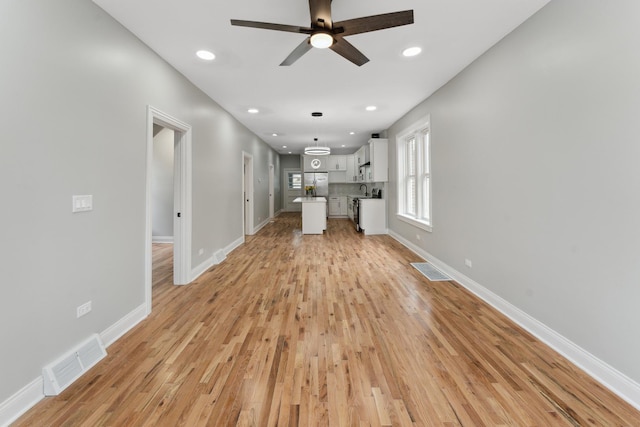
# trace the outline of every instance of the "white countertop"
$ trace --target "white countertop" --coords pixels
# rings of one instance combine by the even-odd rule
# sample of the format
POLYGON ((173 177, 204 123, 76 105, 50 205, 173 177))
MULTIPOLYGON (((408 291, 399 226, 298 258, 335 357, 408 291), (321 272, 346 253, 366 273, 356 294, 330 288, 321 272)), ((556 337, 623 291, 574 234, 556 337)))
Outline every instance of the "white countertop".
POLYGON ((305 197, 298 197, 292 201, 294 202, 292 203, 326 203, 327 201, 328 200, 324 197, 309 197, 303 196, 305 197))

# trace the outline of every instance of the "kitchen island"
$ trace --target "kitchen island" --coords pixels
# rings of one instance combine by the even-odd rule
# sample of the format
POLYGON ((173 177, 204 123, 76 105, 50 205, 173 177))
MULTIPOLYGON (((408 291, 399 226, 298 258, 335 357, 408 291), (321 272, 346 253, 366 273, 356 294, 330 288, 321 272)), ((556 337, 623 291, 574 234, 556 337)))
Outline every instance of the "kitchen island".
POLYGON ((293 203, 302 203, 302 234, 323 234, 323 231, 326 230, 326 219, 327 211, 326 207, 327 199, 324 197, 304 197, 299 197, 293 200, 293 203))

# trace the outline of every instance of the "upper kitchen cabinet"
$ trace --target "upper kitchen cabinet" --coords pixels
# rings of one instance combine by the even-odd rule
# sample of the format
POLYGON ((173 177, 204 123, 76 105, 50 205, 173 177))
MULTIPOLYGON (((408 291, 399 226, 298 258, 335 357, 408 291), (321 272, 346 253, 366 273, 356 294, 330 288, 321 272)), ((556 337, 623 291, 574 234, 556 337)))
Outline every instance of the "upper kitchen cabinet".
POLYGON ((310 156, 304 155, 303 158, 304 172, 328 172, 328 156, 310 156))
POLYGON ((370 166, 368 175, 366 180, 370 182, 388 182, 388 139, 378 139, 374 138, 369 140, 369 156, 370 166))
POLYGON ((356 158, 355 154, 351 155, 346 155, 346 183, 358 182, 358 166, 356 163, 356 158))
POLYGON ((346 169, 346 156, 342 155, 329 155, 328 158, 327 163, 329 174, 329 179, 330 183, 344 183, 348 182, 348 179, 346 169))
POLYGON ((365 145, 364 144, 361 148, 356 151, 355 155, 356 163, 356 167, 359 167, 367 163, 369 163, 370 160, 369 155, 369 146, 365 145))
POLYGON ((327 163, 329 171, 346 171, 347 167, 347 161, 346 156, 342 155, 329 155, 328 158, 328 163, 327 163))

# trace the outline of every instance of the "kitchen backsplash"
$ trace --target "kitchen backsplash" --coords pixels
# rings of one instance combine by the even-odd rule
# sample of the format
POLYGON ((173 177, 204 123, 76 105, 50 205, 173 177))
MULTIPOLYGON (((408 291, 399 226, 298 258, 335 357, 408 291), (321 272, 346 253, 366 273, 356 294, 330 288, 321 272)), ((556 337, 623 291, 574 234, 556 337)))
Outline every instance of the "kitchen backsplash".
MULTIPOLYGON (((369 182, 367 183, 355 183, 351 184, 339 183, 333 184, 329 183, 329 196, 343 196, 360 194, 364 194, 364 186, 360 186, 366 184, 368 193, 371 194, 372 188, 384 189, 384 183, 375 183, 369 182)), ((383 198, 384 196, 384 190, 383 192, 383 198)))

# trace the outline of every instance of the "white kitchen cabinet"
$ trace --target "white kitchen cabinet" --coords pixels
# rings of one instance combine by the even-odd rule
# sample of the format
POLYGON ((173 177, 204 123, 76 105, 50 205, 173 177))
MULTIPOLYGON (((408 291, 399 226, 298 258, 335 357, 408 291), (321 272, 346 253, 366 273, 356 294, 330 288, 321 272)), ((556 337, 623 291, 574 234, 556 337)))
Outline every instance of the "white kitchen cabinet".
POLYGON ((328 172, 327 166, 328 156, 310 156, 304 155, 303 158, 304 172, 328 172))
POLYGON ((346 182, 348 183, 357 182, 358 168, 355 162, 356 161, 355 154, 346 156, 346 182))
POLYGON ((369 156, 369 146, 365 145, 364 145, 358 149, 355 154, 356 160, 356 166, 358 167, 367 163, 370 161, 369 156))
POLYGON ((346 183, 348 182, 346 162, 346 156, 342 155, 329 155, 327 162, 329 174, 329 183, 346 183))
POLYGON ((386 208, 385 199, 360 199, 359 204, 360 204, 359 215, 359 225, 364 234, 368 235, 377 234, 387 234, 386 223, 386 208))
POLYGON ((346 156, 342 155, 329 155, 327 163, 328 171, 347 171, 347 163, 346 156))
POLYGON ((329 198, 329 216, 337 216, 340 214, 339 197, 335 197, 331 196, 329 198))
POLYGON ((348 212, 347 211, 347 196, 329 196, 329 216, 336 217, 340 217, 347 216, 348 212))
POLYGON ((302 203, 302 234, 322 234, 327 228, 327 220, 326 216, 327 208, 327 201, 325 197, 299 197, 294 200, 294 203, 302 203))
POLYGON ((363 165, 359 167, 359 171, 357 177, 357 181, 360 182, 367 182, 369 175, 369 165, 363 165))
POLYGON ((388 139, 376 139, 374 138, 369 140, 369 152, 370 166, 368 169, 365 180, 368 182, 388 182, 388 139))
POLYGON ((347 197, 345 196, 341 196, 340 199, 340 216, 347 216, 348 214, 348 210, 347 197))

